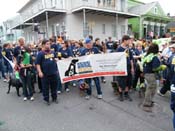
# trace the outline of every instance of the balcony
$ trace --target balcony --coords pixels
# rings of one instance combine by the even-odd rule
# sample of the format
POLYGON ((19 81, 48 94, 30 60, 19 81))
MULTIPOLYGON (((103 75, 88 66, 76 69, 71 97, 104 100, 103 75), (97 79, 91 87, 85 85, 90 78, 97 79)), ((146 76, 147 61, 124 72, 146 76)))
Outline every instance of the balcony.
POLYGON ((12 28, 13 30, 15 26, 16 27, 19 25, 23 24, 23 21, 21 16, 19 15, 16 16, 10 20, 5 22, 8 24, 8 28, 11 30, 12 28))
POLYGON ((80 8, 83 7, 95 8, 102 9, 113 10, 117 10, 117 5, 116 0, 72 0, 72 9, 75 10, 80 8))
POLYGON ((118 15, 119 17, 130 18, 134 17, 138 17, 138 15, 134 14, 128 12, 127 7, 127 0, 72 0, 72 12, 75 13, 79 13, 83 12, 84 8, 85 9, 85 13, 95 14, 100 15, 105 15, 114 16, 118 15))
POLYGON ((24 21, 24 23, 27 23, 40 22, 44 20, 44 13, 47 11, 49 13, 49 17, 52 16, 54 16, 60 13, 62 13, 66 12, 65 7, 65 3, 64 5, 65 0, 31 0, 18 12, 21 14, 22 18, 24 21))

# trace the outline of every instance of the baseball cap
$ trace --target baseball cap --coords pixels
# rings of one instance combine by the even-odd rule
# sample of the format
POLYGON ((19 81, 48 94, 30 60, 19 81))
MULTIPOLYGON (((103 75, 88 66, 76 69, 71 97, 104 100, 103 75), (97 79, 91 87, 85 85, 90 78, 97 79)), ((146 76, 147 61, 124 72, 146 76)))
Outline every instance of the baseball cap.
POLYGON ((91 42, 91 39, 90 38, 86 38, 85 40, 85 44, 87 44, 91 42))

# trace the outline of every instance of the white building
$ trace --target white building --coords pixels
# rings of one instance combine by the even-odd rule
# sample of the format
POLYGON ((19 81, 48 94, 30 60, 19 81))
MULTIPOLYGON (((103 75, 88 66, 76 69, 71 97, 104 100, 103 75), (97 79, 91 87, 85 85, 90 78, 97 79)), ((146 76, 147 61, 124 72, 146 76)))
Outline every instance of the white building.
POLYGON ((17 12, 20 14, 20 17, 15 20, 14 21, 11 26, 12 29, 22 29, 24 36, 28 42, 33 41, 54 35, 64 35, 70 39, 81 39, 89 35, 93 35, 94 37, 98 37, 103 40, 110 36, 114 39, 120 39, 123 35, 127 33, 128 27, 128 23, 127 19, 132 17, 136 17, 138 15, 128 13, 127 6, 127 0, 29 0, 29 2, 17 12), (37 32, 37 28, 39 28, 39 32, 37 32))

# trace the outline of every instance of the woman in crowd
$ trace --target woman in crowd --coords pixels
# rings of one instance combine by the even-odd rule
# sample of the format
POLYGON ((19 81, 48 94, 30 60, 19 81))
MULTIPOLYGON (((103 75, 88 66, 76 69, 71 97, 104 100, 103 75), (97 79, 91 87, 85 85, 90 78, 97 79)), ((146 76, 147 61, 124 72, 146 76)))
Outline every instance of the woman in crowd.
MULTIPOLYGON (((62 46, 59 50, 58 53, 60 58, 62 59, 66 59, 72 57, 73 55, 69 47, 69 42, 67 41, 65 41, 61 43, 61 47, 62 46)), ((65 91, 68 92, 70 91, 69 86, 68 88, 69 82, 68 82, 66 83, 65 84, 65 91)), ((60 91, 62 90, 60 86, 58 90, 58 91, 62 92, 60 91)))

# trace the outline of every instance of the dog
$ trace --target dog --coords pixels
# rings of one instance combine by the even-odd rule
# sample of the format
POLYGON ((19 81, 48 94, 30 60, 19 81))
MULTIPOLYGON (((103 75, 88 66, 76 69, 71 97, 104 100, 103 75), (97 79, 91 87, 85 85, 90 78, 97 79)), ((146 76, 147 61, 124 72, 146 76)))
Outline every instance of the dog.
POLYGON ((89 88, 89 85, 83 80, 79 80, 79 84, 80 96, 84 96, 84 95, 89 88))
POLYGON ((18 98, 19 97, 21 96, 19 92, 19 90, 22 86, 23 88, 22 81, 21 83, 20 79, 16 79, 16 77, 10 77, 10 79, 8 83, 8 89, 7 94, 9 94, 11 89, 11 86, 16 88, 18 98))
POLYGON ((73 59, 70 64, 67 71, 65 72, 65 76, 72 76, 76 74, 77 74, 76 69, 76 63, 80 60, 76 59, 73 59))
POLYGON ((112 81, 111 84, 115 95, 118 95, 119 94, 118 83, 117 81, 112 81))

